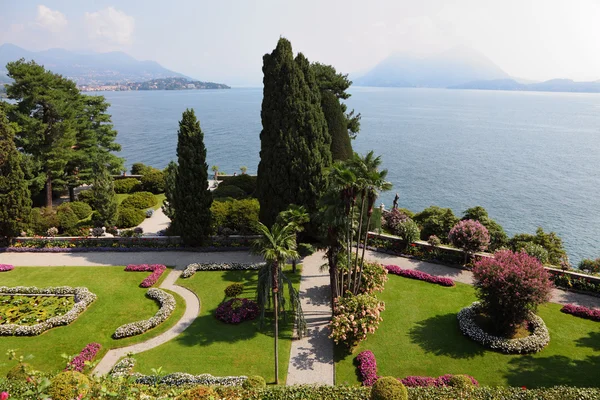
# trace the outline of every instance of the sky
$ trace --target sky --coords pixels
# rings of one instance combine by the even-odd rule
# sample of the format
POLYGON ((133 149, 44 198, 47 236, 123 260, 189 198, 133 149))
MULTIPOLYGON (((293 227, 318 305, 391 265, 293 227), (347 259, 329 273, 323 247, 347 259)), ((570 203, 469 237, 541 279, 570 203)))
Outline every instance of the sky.
POLYGON ((432 54, 459 46, 467 46, 485 55, 511 76, 534 80, 564 78, 587 80, 600 80, 600 0, 426 0, 416 1, 394 0, 255 0, 191 0, 99 1, 87 0, 0 0, 0 43, 12 43, 33 51, 56 47, 85 52, 123 51, 141 60, 155 60, 165 67, 200 80, 222 82, 238 86, 259 86, 262 81, 262 55, 273 50, 280 35, 289 38, 296 52, 301 51, 311 60, 331 64, 339 71, 358 77, 394 52, 432 54))

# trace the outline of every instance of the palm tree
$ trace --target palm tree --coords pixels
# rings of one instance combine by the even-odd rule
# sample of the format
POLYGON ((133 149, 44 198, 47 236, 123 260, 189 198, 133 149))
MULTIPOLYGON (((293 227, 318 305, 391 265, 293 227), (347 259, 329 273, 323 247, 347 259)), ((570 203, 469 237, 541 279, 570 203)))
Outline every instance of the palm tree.
POLYGON ((247 167, 245 166, 241 166, 240 168, 242 176, 243 175, 245 175, 247 171, 247 167))
MULTIPOLYGON (((305 206, 298 206, 293 204, 288 207, 288 209, 281 212, 278 216, 276 221, 282 226, 290 224, 294 226, 297 235, 304 230, 304 225, 310 221, 310 217, 306 210, 305 206)), ((296 273, 296 267, 297 261, 296 259, 292 259, 292 273, 296 273)))
POLYGON ((286 304, 280 289, 283 284, 283 279, 287 280, 290 297, 291 308, 296 313, 296 326, 298 334, 301 338, 306 330, 306 324, 303 317, 298 294, 293 287, 292 284, 282 272, 282 267, 288 259, 298 259, 298 253, 296 249, 296 236, 297 228, 292 222, 282 226, 280 223, 274 223, 270 230, 263 224, 258 222, 258 231, 261 237, 254 242, 254 253, 262 256, 266 262, 265 267, 259 272, 258 295, 258 302, 261 307, 261 323, 263 322, 265 309, 271 302, 269 298, 269 288, 272 296, 275 324, 274 344, 275 356, 275 383, 279 384, 278 349, 278 338, 279 328, 278 323, 280 306, 282 310, 286 304))
POLYGON ((218 175, 219 167, 215 165, 213 165, 211 169, 214 173, 214 180, 217 181, 218 179, 218 175))

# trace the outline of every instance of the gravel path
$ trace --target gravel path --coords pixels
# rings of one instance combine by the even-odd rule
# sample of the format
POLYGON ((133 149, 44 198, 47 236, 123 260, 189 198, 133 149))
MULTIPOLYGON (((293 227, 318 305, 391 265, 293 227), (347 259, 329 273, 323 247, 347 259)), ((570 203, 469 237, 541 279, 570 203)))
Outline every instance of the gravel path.
POLYGON ((138 226, 142 228, 144 236, 152 235, 156 235, 159 231, 167 229, 170 223, 170 219, 166 216, 162 210, 162 208, 158 208, 153 214, 150 218, 147 218, 138 226))
POLYGON ((286 385, 303 384, 316 384, 333 385, 335 373, 334 364, 334 345, 332 340, 328 338, 329 333, 327 326, 331 318, 329 275, 328 272, 320 272, 320 266, 325 262, 323 258, 324 252, 318 252, 302 260, 302 275, 300 285, 300 295, 303 309, 307 323, 308 332, 304 338, 292 342, 287 380, 286 385))

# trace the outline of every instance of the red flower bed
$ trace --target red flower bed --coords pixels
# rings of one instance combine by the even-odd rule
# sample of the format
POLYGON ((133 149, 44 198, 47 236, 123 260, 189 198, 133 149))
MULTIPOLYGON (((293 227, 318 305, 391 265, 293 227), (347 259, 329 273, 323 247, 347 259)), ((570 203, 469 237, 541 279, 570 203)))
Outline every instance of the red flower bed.
POLYGON ((220 304, 215 313, 216 318, 226 323, 233 324, 238 324, 245 321, 255 319, 259 313, 259 307, 257 303, 252 300, 245 298, 234 298, 220 304))
POLYGON ((600 322, 600 309, 594 309, 582 306, 578 306, 573 304, 568 304, 563 306, 561 310, 564 313, 574 315, 579 317, 596 321, 600 322))
POLYGON ((65 371, 71 370, 81 372, 85 369, 85 362, 93 360, 98 352, 101 348, 101 345, 98 343, 91 343, 86 345, 82 351, 71 361, 65 369, 65 371))
POLYGON ((420 280, 448 287, 455 286, 455 284, 453 280, 449 278, 435 276, 430 274, 415 270, 403 269, 398 266, 394 265, 386 265, 385 267, 389 273, 409 278, 414 279, 420 280))
POLYGON ((166 269, 166 265, 156 264, 141 264, 137 265, 129 264, 125 269, 125 271, 144 272, 151 271, 152 273, 141 282, 140 287, 147 288, 152 286, 158 281, 162 274, 166 269))

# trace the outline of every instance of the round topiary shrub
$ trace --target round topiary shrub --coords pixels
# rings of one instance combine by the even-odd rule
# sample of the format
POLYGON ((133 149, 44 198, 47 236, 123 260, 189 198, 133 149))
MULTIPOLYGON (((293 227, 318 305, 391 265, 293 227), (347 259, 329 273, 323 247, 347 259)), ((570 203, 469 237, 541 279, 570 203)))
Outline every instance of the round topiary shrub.
POLYGON ((211 400, 219 398, 218 394, 215 390, 210 387, 206 386, 197 386, 182 393, 176 400, 211 400))
POLYGON ((116 226, 120 228, 129 228, 137 226, 141 223, 146 219, 145 214, 142 210, 129 207, 123 207, 119 207, 117 221, 116 226))
POLYGON ((461 390, 468 390, 473 389, 475 385, 469 376, 460 374, 458 375, 454 375, 449 379, 448 384, 449 386, 457 388, 461 390))
POLYGON ((239 188, 244 191, 246 195, 252 195, 256 189, 257 177, 244 174, 242 175, 228 177, 219 184, 219 187, 234 186, 239 188))
POLYGON ((228 285, 224 291, 227 298, 228 297, 236 297, 242 293, 244 289, 244 288, 243 284, 239 283, 234 283, 229 285, 228 285))
POLYGON ((462 249, 465 253, 465 264, 467 260, 467 254, 478 251, 482 251, 486 249, 490 243, 490 237, 487 228, 478 221, 474 220, 461 220, 449 231, 448 238, 449 242, 455 246, 462 249))
POLYGON ((93 208, 94 198, 94 197, 93 193, 91 189, 87 189, 89 190, 84 190, 78 193, 77 197, 78 201, 83 202, 89 205, 93 208))
POLYGON ((88 378, 82 373, 74 371, 65 371, 56 375, 52 380, 48 393, 53 400, 70 400, 85 397, 89 391, 90 383, 88 378))
POLYGON ((408 400, 408 395, 406 387, 399 381, 395 378, 391 377, 381 377, 375 383, 372 387, 370 400, 408 400))
POLYGON ((69 206, 74 212, 77 216, 79 220, 85 219, 86 218, 92 213, 92 209, 91 206, 84 202, 80 201, 74 201, 76 202, 72 202, 68 203, 69 206))
POLYGON ((71 231, 78 223, 79 219, 73 210, 67 204, 63 204, 58 208, 57 213, 59 224, 61 231, 67 233, 71 231))
POLYGON ((245 197, 246 193, 240 188, 236 186, 223 186, 219 185, 217 189, 212 192, 215 199, 221 199, 225 198, 240 199, 245 197))
POLYGON ((125 179, 118 179, 114 181, 114 187, 115 193, 122 194, 130 194, 142 190, 142 186, 139 180, 135 178, 127 178, 125 179))
POLYGON ((266 386, 266 382, 264 378, 260 376, 255 375, 253 376, 248 376, 247 380, 242 384, 242 388, 247 389, 265 388, 266 386))
POLYGON ((146 174, 141 178, 141 182, 142 190, 156 194, 163 193, 165 192, 165 177, 163 172, 159 170, 155 170, 146 174))
POLYGON ((152 193, 148 192, 137 192, 125 198, 121 204, 122 207, 126 207, 138 209, 145 209, 153 207, 156 203, 156 199, 152 193))
POLYGON ((20 381, 24 381, 32 375, 33 371, 32 367, 26 363, 19 363, 9 370, 6 376, 7 379, 12 380, 20 381))

